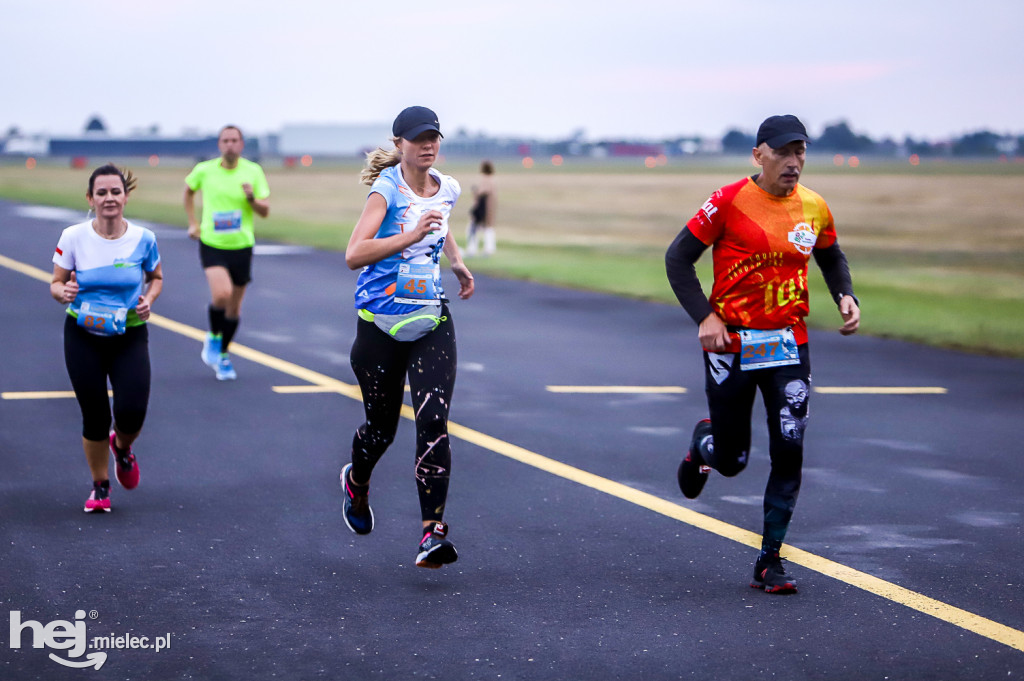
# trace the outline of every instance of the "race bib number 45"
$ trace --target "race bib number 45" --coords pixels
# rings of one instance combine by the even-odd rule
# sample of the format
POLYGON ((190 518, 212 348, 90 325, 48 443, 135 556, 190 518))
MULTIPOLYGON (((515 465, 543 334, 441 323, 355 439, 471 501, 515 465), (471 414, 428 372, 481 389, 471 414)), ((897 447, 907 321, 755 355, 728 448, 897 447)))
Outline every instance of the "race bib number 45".
POLYGON ((776 330, 743 330, 739 332, 741 347, 740 366, 741 370, 751 370, 796 364, 800 362, 798 349, 792 329, 787 328, 776 330))
POLYGON ((399 265, 396 289, 394 299, 396 303, 422 305, 438 300, 438 296, 436 279, 437 273, 437 265, 433 263, 423 263, 419 264, 403 263, 399 265))

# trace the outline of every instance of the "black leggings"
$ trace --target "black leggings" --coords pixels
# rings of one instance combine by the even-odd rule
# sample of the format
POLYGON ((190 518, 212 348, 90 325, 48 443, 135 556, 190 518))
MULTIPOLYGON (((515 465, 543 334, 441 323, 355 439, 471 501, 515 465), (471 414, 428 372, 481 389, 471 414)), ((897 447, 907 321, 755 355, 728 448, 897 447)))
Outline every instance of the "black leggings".
POLYGON ((767 415, 771 469, 764 496, 763 548, 777 551, 783 542, 795 507, 801 483, 804 432, 809 415, 810 365, 808 346, 804 344, 799 347, 800 364, 748 371, 739 370, 739 353, 722 354, 704 353, 707 395, 713 438, 708 451, 701 452, 709 466, 726 476, 735 476, 747 466, 751 437, 751 416, 756 390, 761 391, 767 415))
POLYGON ((351 364, 362 391, 366 420, 356 431, 352 445, 352 478, 360 485, 368 481, 376 464, 393 441, 398 427, 404 395, 405 382, 408 375, 416 426, 416 447, 415 474, 423 521, 442 521, 448 491, 451 462, 451 452, 447 428, 449 409, 455 381, 457 362, 455 332, 450 313, 445 305, 441 315, 448 318, 434 330, 416 341, 404 342, 395 340, 371 322, 359 318, 356 336, 350 356, 351 364))
POLYGON ((151 372, 148 348, 148 325, 127 327, 125 334, 114 336, 100 336, 92 334, 79 327, 73 317, 67 315, 64 331, 64 351, 67 370, 83 416, 83 438, 92 441, 105 441, 109 436, 111 421, 111 408, 107 393, 108 376, 113 394, 113 421, 123 434, 135 434, 141 430, 147 411, 150 388, 151 372))

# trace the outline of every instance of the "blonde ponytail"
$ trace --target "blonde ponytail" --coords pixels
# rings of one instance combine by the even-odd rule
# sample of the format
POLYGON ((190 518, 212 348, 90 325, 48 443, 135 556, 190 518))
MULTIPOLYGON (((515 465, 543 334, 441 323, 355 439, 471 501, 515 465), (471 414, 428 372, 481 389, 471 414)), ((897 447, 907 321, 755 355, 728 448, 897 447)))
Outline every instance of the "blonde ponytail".
POLYGON ((393 137, 391 141, 395 144, 395 148, 391 150, 386 150, 379 147, 373 151, 366 153, 366 167, 361 171, 360 178, 360 183, 367 185, 372 185, 381 172, 386 168, 397 165, 400 161, 401 157, 398 147, 399 137, 393 137))

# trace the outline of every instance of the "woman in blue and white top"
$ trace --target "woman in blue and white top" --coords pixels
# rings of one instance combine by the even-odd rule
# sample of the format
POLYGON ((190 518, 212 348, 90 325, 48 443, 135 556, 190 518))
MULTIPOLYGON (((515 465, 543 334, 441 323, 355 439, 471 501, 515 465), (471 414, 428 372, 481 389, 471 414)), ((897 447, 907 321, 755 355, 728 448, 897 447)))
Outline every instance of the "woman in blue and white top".
POLYGON ((147 321, 153 303, 162 292, 163 276, 154 232, 128 222, 123 216, 128 194, 136 186, 133 176, 109 164, 92 172, 86 196, 97 218, 64 229, 53 256, 54 270, 50 288, 53 299, 68 305, 64 329, 64 347, 67 370, 83 416, 83 446, 93 480, 93 490, 85 504, 85 512, 110 512, 108 458, 113 453, 117 480, 126 490, 137 487, 140 472, 131 446, 140 433, 147 410, 150 386, 147 321), (113 393, 113 433, 107 390, 108 377, 113 393))
POLYGON ((363 211, 353 231, 345 255, 350 269, 363 268, 356 287, 357 333, 349 358, 362 392, 366 418, 353 437, 351 460, 340 473, 345 496, 344 521, 353 532, 367 535, 373 528, 373 514, 367 498, 372 471, 394 438, 398 426, 406 381, 408 375, 415 417, 417 437, 415 471, 423 528, 415 565, 434 569, 458 559, 443 517, 447 497, 451 460, 447 423, 457 363, 455 331, 440 277, 440 254, 444 252, 459 283, 459 298, 468 299, 474 292, 474 281, 449 230, 449 217, 461 191, 458 181, 434 169, 442 138, 436 113, 419 105, 402 110, 392 125, 394 151, 377 150, 369 154, 360 180, 372 186, 363 211))

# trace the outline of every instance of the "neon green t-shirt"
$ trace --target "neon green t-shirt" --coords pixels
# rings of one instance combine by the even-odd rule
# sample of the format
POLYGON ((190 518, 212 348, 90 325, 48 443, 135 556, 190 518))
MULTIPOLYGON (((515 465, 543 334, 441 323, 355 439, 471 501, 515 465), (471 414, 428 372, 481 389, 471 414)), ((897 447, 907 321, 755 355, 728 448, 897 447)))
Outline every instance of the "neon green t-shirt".
POLYGON ((235 250, 255 246, 253 207, 247 200, 241 185, 248 183, 252 185, 253 194, 256 199, 269 198, 270 191, 264 172, 258 164, 240 157, 234 170, 221 167, 221 157, 198 163, 185 179, 186 185, 194 191, 202 191, 202 218, 200 226, 200 241, 212 247, 227 250, 235 250))

